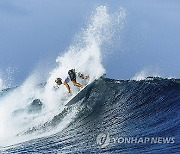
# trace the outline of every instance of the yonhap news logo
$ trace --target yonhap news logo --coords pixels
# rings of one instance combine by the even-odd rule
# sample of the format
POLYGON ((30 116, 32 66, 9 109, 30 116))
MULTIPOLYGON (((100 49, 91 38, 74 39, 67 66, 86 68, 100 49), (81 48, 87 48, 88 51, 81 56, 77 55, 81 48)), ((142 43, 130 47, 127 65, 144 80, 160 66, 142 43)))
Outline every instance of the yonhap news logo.
POLYGON ((104 132, 106 133, 101 133, 97 136, 96 141, 97 145, 101 148, 104 148, 110 145, 121 144, 171 144, 175 143, 175 137, 111 137, 108 132, 104 132))
POLYGON ((109 133, 100 133, 97 137, 96 139, 97 145, 101 147, 101 148, 105 148, 106 147, 110 144, 110 140, 109 133))

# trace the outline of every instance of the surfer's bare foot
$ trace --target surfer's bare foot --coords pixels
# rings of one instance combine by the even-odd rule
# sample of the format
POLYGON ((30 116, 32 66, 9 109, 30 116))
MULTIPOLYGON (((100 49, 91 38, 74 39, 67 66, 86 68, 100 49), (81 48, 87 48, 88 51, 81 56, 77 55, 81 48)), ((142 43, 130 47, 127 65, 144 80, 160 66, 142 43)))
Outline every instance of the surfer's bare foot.
POLYGON ((86 77, 85 75, 85 79, 89 79, 90 78, 88 74, 86 77))
POLYGON ((89 79, 90 78, 89 75, 85 75, 81 73, 79 73, 79 77, 83 79, 89 79))

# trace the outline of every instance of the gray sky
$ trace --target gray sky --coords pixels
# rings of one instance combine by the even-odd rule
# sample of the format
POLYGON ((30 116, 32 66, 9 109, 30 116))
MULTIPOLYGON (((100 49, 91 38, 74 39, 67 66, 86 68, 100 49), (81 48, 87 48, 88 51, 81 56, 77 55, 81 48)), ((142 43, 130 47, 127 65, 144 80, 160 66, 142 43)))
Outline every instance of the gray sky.
POLYGON ((145 68, 157 69, 165 77, 173 76, 178 78, 180 75, 180 42, 180 0, 153 0, 149 1, 141 0, 109 0, 75 0, 77 1, 68 0, 0 0, 0 71, 5 73, 8 67, 14 68, 15 72, 13 75, 15 84, 21 83, 32 71, 39 63, 50 68, 55 65, 55 60, 57 56, 71 45, 74 37, 85 25, 88 18, 98 5, 107 5, 110 12, 115 12, 122 6, 126 11, 126 23, 122 32, 120 33, 121 37, 115 36, 116 38, 114 45, 107 48, 107 50, 113 51, 111 55, 104 59, 103 63, 107 71, 108 77, 119 79, 128 79, 133 77, 138 72, 145 68))

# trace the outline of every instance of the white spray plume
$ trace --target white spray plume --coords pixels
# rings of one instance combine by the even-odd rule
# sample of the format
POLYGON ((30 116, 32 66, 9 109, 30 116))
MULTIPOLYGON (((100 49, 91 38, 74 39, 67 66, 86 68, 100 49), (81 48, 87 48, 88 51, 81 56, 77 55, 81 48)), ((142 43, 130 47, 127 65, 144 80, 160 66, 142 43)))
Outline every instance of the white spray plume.
POLYGON ((102 44, 111 41, 111 37, 116 31, 119 27, 122 27, 123 20, 125 17, 125 13, 123 9, 120 9, 120 13, 112 14, 112 15, 108 13, 108 10, 106 6, 99 6, 96 10, 92 15, 90 19, 89 23, 86 29, 83 29, 81 33, 77 36, 74 44, 67 50, 63 56, 59 56, 56 60, 57 64, 58 62, 58 67, 53 70, 52 71, 48 80, 48 85, 52 86, 54 84, 54 80, 58 77, 63 77, 67 75, 67 71, 70 69, 74 68, 78 71, 80 71, 84 73, 89 74, 92 80, 97 78, 104 74, 105 70, 102 64, 102 52, 101 50, 102 44))

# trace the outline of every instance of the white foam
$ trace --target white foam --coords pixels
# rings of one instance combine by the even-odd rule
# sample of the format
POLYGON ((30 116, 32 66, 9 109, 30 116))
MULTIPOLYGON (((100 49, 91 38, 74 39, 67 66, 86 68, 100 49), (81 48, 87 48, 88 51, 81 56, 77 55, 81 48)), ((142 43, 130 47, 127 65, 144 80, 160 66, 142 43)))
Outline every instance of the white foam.
POLYGON ((0 91, 5 88, 5 84, 3 78, 2 71, 0 69, 0 91))
POLYGON ((152 69, 154 68, 144 68, 144 69, 136 74, 135 75, 132 79, 132 80, 141 81, 139 80, 144 80, 148 77, 161 77, 159 70, 156 68, 152 69))
POLYGON ((0 89, 1 91, 4 87, 4 84, 2 79, 0 77, 0 89))

